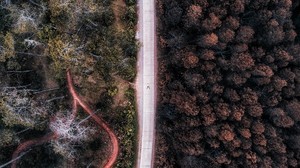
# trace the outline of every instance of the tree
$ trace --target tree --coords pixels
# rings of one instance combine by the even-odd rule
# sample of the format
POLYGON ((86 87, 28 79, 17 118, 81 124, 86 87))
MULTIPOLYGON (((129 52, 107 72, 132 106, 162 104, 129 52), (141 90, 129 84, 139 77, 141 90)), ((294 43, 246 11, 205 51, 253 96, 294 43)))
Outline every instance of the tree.
POLYGON ((256 13, 258 13, 257 18, 255 20, 262 25, 266 25, 268 22, 272 17, 272 12, 270 10, 266 9, 261 9, 256 13))
POLYGON ((284 115, 280 116, 276 116, 271 119, 273 119, 273 123, 278 127, 289 128, 293 126, 294 124, 294 123, 293 119, 288 116, 284 115))
POLYGON ((207 61, 210 60, 215 60, 216 56, 215 58, 215 52, 212 50, 207 49, 203 49, 201 52, 201 53, 199 57, 199 58, 207 61))
POLYGON ((283 87, 287 86, 287 81, 280 78, 281 77, 275 76, 273 79, 272 83, 274 87, 275 90, 278 91, 282 91, 283 87))
POLYGON ((179 110, 180 111, 184 113, 189 116, 194 116, 198 115, 199 111, 199 108, 196 104, 196 97, 194 96, 192 96, 186 92, 175 92, 174 90, 171 94, 170 103, 176 105, 179 110))
POLYGON ((272 19, 267 23, 267 24, 264 29, 265 29, 264 34, 262 34, 262 36, 261 41, 262 41, 264 45, 269 46, 276 45, 282 42, 284 38, 285 34, 283 30, 282 26, 280 26, 278 22, 276 20, 272 19))
POLYGON ((11 33, 7 33, 3 38, 4 39, 1 39, 0 38, 1 42, 3 40, 3 45, 1 46, 0 44, 0 62, 5 62, 9 59, 15 57, 15 41, 13 35, 11 33))
POLYGON ((288 128, 293 126, 294 124, 294 122, 291 117, 287 116, 286 112, 281 108, 271 108, 273 109, 269 109, 268 114, 274 125, 278 127, 288 128))
POLYGON ((201 141, 203 138, 203 134, 200 129, 191 129, 193 130, 188 130, 180 132, 175 133, 174 138, 179 141, 183 143, 187 142, 190 143, 195 143, 201 141))
POLYGON ((201 161, 198 157, 194 156, 185 156, 181 158, 179 158, 180 167, 196 168, 200 167, 199 166, 199 165, 203 165, 203 166, 207 165, 208 166, 207 162, 201 159, 201 161))
POLYGON ((295 39, 297 36, 297 32, 294 30, 292 29, 287 31, 286 30, 284 40, 288 42, 292 42, 296 40, 295 39))
POLYGON ((202 90, 198 90, 196 94, 198 104, 199 103, 200 104, 207 103, 208 102, 210 98, 207 92, 205 92, 202 90))
POLYGON ((218 42, 218 36, 216 34, 212 33, 210 34, 206 34, 200 37, 198 43, 198 45, 204 48, 209 48, 216 45, 218 42))
MULTIPOLYGON (((294 142, 299 132, 298 98, 300 94, 300 57, 299 40, 297 36, 299 25, 299 2, 288 0, 232 0, 228 1, 224 0, 215 1, 211 0, 188 0, 175 2, 183 9, 183 21, 175 25, 167 24, 158 31, 166 39, 172 39, 172 45, 166 46, 162 51, 163 61, 173 60, 166 68, 164 79, 168 76, 167 82, 176 78, 177 84, 172 87, 167 83, 161 89, 164 101, 170 100, 166 93, 172 91, 172 97, 183 96, 182 92, 188 92, 187 99, 180 98, 172 104, 183 114, 175 120, 180 120, 180 124, 176 124, 176 129, 181 129, 173 132, 177 135, 173 140, 185 141, 189 135, 189 129, 196 129, 200 126, 204 133, 202 139, 205 151, 201 156, 197 157, 200 161, 204 156, 210 167, 296 167, 299 159, 297 145, 285 147, 285 144, 294 142), (182 102, 194 102, 185 104, 191 108, 198 107, 197 111, 189 115, 182 110, 184 106, 182 102), (168 32, 177 30, 181 36, 178 40, 179 46, 168 32), (190 59, 183 53, 190 53, 195 55, 190 59), (186 124, 191 120, 198 124, 186 124), (291 132, 294 137, 289 141, 291 132), (195 102, 188 100, 194 98, 195 95, 195 102)), ((163 5, 158 8, 165 14, 170 7, 173 0, 165 0, 163 5)), ((178 148, 173 148, 172 152, 176 153, 178 158, 189 156, 189 153, 185 152, 178 148)), ((172 130, 174 123, 165 120, 164 124, 168 125, 168 130, 172 130)), ((176 162, 169 167, 180 166, 180 162, 176 162)))
POLYGON ((244 53, 234 54, 231 58, 231 65, 234 70, 242 71, 252 68, 254 65, 254 61, 250 54, 248 52, 244 53))
POLYGON ((48 2, 49 10, 51 15, 50 18, 51 22, 55 24, 59 31, 64 32, 66 28, 66 26, 70 26, 74 24, 74 21, 73 24, 72 24, 71 15, 72 15, 71 13, 75 14, 74 8, 72 13, 71 5, 72 5, 70 0, 66 0, 62 1, 58 0, 51 0, 48 2), (67 23, 69 24, 64 24, 67 23))
MULTIPOLYGON (((213 124, 216 120, 216 116, 214 112, 213 113, 213 108, 209 105, 204 105, 200 107, 201 118, 204 120, 203 123, 204 126, 208 126, 213 124)), ((215 130, 214 128, 212 131, 214 132, 213 130, 215 130)))
POLYGON ((137 2, 137 0, 125 0, 125 3, 129 6, 135 5, 137 2))
POLYGON ((292 82, 292 84, 296 76, 294 72, 289 68, 284 68, 280 70, 279 73, 279 77, 281 77, 281 78, 286 80, 288 82, 292 82))
POLYGON ((209 32, 212 31, 217 28, 220 27, 222 22, 221 21, 214 13, 210 13, 208 17, 202 22, 202 26, 201 28, 205 31, 209 32))
POLYGON ((170 37, 166 40, 167 44, 168 47, 177 48, 179 49, 184 48, 184 44, 186 43, 185 38, 185 32, 184 32, 181 30, 175 29, 177 30, 172 30, 168 32, 168 34, 170 37))
POLYGON ((215 94, 219 95, 223 93, 224 87, 224 86, 218 84, 214 84, 211 88, 211 92, 214 94, 215 94))
POLYGON ((69 116, 70 117, 66 116, 58 116, 53 120, 55 121, 50 123, 50 129, 54 132, 59 136, 58 140, 52 142, 53 147, 55 152, 66 158, 71 159, 75 157, 75 153, 76 151, 75 146, 84 142, 87 142, 92 140, 90 137, 96 132, 95 128, 83 126, 82 123, 84 121, 74 122, 72 117, 69 116))
POLYGON ((284 49, 275 47, 273 51, 275 60, 280 61, 286 62, 290 62, 293 58, 289 53, 290 52, 288 52, 284 49))
POLYGON ((276 19, 276 22, 277 20, 279 24, 282 25, 289 20, 291 16, 291 12, 290 12, 289 8, 278 8, 272 11, 274 19, 276 19))
POLYGON ((252 124, 251 128, 251 132, 254 134, 258 134, 259 135, 263 133, 264 133, 265 129, 265 128, 264 124, 260 121, 254 121, 252 124))
POLYGON ((195 73, 185 72, 183 76, 185 80, 185 82, 189 88, 197 90, 198 86, 201 86, 205 84, 206 82, 204 77, 200 74, 195 73))
POLYGON ((203 61, 200 65, 200 70, 204 71, 209 72, 213 71, 215 69, 216 65, 213 61, 203 61))
POLYGON ((200 25, 200 19, 202 16, 202 7, 199 5, 193 5, 195 4, 191 5, 187 8, 187 13, 185 17, 185 26, 189 28, 192 27, 196 27, 200 25))
POLYGON ((219 132, 218 133, 219 129, 219 126, 215 125, 210 125, 212 126, 206 126, 204 130, 205 136, 207 138, 214 138, 218 136, 219 132))
POLYGON ((241 53, 248 52, 248 51, 249 48, 247 44, 242 43, 240 44, 234 44, 230 47, 232 52, 235 53, 241 53))
POLYGON ((255 32, 254 31, 250 26, 241 26, 238 30, 236 36, 235 40, 237 41, 235 42, 242 43, 250 43, 252 40, 255 32))
POLYGON ((224 103, 219 103, 215 106, 214 110, 218 118, 222 120, 226 120, 229 116, 231 113, 231 111, 228 104, 224 103))
POLYGON ((73 66, 79 66, 83 67, 86 66, 85 61, 89 59, 83 54, 83 49, 82 51, 83 46, 77 46, 76 44, 66 41, 68 40, 63 38, 65 37, 55 37, 57 38, 50 39, 48 42, 48 52, 50 57, 53 61, 52 64, 53 68, 57 75, 58 76, 62 75, 63 70, 65 70, 73 66))
POLYGON ((230 101, 233 102, 238 102, 240 99, 240 97, 236 90, 228 88, 226 88, 224 93, 224 97, 230 101))
POLYGON ((228 28, 234 30, 238 29, 240 26, 240 18, 231 16, 228 16, 224 22, 224 25, 228 28))
POLYGON ((229 159, 229 155, 228 157, 227 154, 223 152, 218 152, 214 157, 215 162, 221 165, 229 165, 231 162, 230 157, 229 159))
POLYGON ((294 136, 290 136, 288 139, 288 144, 287 142, 288 147, 292 148, 293 149, 298 149, 299 151, 300 147, 300 136, 298 135, 292 135, 294 136))
POLYGON ((258 105, 248 106, 247 108, 247 112, 250 116, 255 117, 261 117, 263 113, 263 110, 260 104, 256 104, 258 105))
MULTIPOLYGON (((102 24, 107 27, 112 25, 115 21, 115 16, 113 12, 113 9, 112 8, 108 8, 102 15, 102 24)), ((124 16, 129 24, 130 25, 132 26, 135 25, 137 20, 136 19, 136 11, 135 7, 131 6, 126 10, 126 15, 124 16)))
POLYGON ((31 10, 29 6, 25 5, 22 7, 20 7, 13 5, 10 9, 12 13, 12 17, 14 21, 15 24, 12 26, 14 27, 13 31, 18 34, 28 33, 32 33, 36 31, 37 31, 38 28, 41 21, 41 17, 43 16, 43 12, 45 11, 38 12, 34 10, 31 10))
POLYGON ((285 154, 286 152, 286 148, 285 144, 284 144, 282 139, 278 137, 276 137, 268 139, 267 144, 268 149, 269 147, 269 151, 271 151, 281 154, 285 154))
POLYGON ((16 136, 14 131, 13 131, 10 129, 1 129, 0 132, 0 148, 3 148, 9 146, 18 142, 19 140, 16 136))
POLYGON ((238 131, 241 136, 247 139, 251 138, 252 134, 251 136, 251 133, 249 129, 239 129, 238 131))
POLYGON ((237 121, 241 121, 243 116, 244 116, 245 110, 243 106, 236 106, 236 105, 232 107, 232 119, 236 120, 237 121))
POLYGON ((255 66, 252 72, 251 73, 252 75, 260 77, 267 77, 269 78, 273 76, 274 74, 274 73, 271 67, 262 64, 260 65, 255 66))
POLYGON ((0 9, 0 31, 4 33, 8 31, 12 24, 12 20, 13 20, 10 15, 11 12, 7 9, 1 6, 0 9))
POLYGON ((218 37, 220 42, 222 42, 226 43, 230 42, 234 39, 235 35, 235 32, 228 28, 221 28, 218 32, 218 37))
POLYGON ((5 124, 8 127, 20 126, 23 127, 35 128, 36 126, 37 130, 36 124, 46 119, 51 111, 50 104, 45 103, 43 104, 32 98, 32 93, 33 92, 28 89, 7 88, 1 90, 0 99, 0 109, 1 122, 5 124))
POLYGON ((236 0, 230 5, 230 9, 232 12, 232 14, 237 15, 244 12, 245 8, 245 1, 243 0, 236 0))
POLYGON ((184 55, 182 60, 183 62, 183 66, 188 69, 189 68, 193 68, 197 67, 199 60, 199 59, 195 54, 191 52, 186 52, 188 53, 183 53, 184 55))
MULTIPOLYGON (((135 6, 129 6, 127 10, 126 9, 126 14, 124 20, 125 21, 130 24, 130 26, 134 27, 137 23, 137 16, 138 18, 136 8, 135 6)), ((114 24, 115 18, 114 20, 114 15, 112 11, 112 9, 110 13, 108 13, 106 12, 109 17, 108 16, 105 23, 110 23, 105 25, 109 25, 108 26, 112 25, 113 22, 114 24), (108 15, 109 14, 111 15, 108 15)))
POLYGON ((232 74, 228 74, 226 77, 226 81, 229 82, 227 83, 233 86, 240 86, 247 82, 247 78, 245 77, 241 74, 235 73, 230 73, 232 74))
POLYGON ((204 153, 204 148, 203 144, 200 143, 202 142, 190 143, 183 143, 179 141, 175 141, 174 144, 174 148, 186 155, 197 156, 198 156, 204 153))
POLYGON ((226 142, 227 140, 227 142, 232 141, 234 140, 235 134, 233 131, 233 127, 232 129, 229 125, 225 125, 221 128, 219 136, 219 140, 226 142))
POLYGON ((243 105, 256 105, 258 101, 258 97, 257 93, 250 88, 244 88, 242 93, 239 94, 241 94, 242 102, 243 105))
POLYGON ((291 101, 286 104, 285 108, 287 112, 295 122, 296 122, 300 121, 300 102, 297 100, 295 99, 291 101))
POLYGON ((172 26, 174 26, 178 24, 181 20, 182 15, 183 11, 183 9, 182 8, 178 6, 175 6, 171 8, 166 11, 165 16, 167 23, 168 23, 172 26))

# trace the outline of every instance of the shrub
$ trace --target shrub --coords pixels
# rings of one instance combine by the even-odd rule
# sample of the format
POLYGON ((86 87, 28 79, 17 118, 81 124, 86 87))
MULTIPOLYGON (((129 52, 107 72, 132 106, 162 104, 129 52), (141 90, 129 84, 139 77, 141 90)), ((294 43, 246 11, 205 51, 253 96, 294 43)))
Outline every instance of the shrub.
POLYGON ((15 55, 15 41, 13 35, 14 34, 8 33, 1 39, 1 35, 0 38, 1 41, 0 46, 0 62, 5 62, 9 59, 14 57, 15 55))
POLYGON ((18 141, 18 139, 15 135, 15 132, 11 131, 13 130, 7 129, 1 129, 0 132, 0 148, 1 148, 13 145, 14 144, 18 141))
POLYGON ((81 121, 75 123, 71 117, 62 116, 64 117, 56 117, 54 121, 50 125, 50 129, 54 132, 59 136, 59 139, 52 142, 53 147, 55 152, 69 159, 75 157, 76 150, 75 147, 76 145, 84 143, 92 140, 91 135, 92 135, 96 132, 95 128, 87 126, 84 126, 81 121))
POLYGON ((135 5, 136 5, 137 1, 138 0, 125 0, 126 5, 130 6, 135 5))

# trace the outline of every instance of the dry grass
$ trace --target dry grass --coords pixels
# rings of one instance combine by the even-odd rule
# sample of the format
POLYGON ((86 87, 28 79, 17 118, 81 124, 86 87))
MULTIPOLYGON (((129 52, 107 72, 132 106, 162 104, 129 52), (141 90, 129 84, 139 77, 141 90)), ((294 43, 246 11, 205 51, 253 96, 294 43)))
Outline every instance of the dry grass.
POLYGON ((124 30, 124 22, 123 24, 122 19, 121 17, 125 15, 126 9, 126 5, 124 1, 125 0, 115 0, 112 4, 113 11, 116 19, 115 26, 116 27, 118 31, 120 31, 124 30))

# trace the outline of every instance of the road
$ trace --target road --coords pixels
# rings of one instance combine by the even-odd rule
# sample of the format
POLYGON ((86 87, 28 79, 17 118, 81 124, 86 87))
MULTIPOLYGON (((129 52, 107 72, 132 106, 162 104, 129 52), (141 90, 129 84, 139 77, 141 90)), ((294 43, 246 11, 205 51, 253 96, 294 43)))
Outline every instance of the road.
POLYGON ((156 31, 155 20, 155 0, 138 0, 138 6, 139 10, 138 13, 139 17, 138 26, 137 37, 141 43, 141 47, 138 56, 138 73, 136 82, 137 90, 137 100, 139 120, 139 143, 137 164, 137 168, 144 168, 153 167, 154 154, 155 130, 155 122, 156 100, 156 36, 155 29, 156 31))

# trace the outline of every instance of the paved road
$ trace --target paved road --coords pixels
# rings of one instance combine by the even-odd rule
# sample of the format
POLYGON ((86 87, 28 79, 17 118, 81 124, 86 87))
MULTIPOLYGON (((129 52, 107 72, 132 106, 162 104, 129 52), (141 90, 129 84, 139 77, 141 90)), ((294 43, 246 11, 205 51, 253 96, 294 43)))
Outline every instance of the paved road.
POLYGON ((156 99, 156 77, 155 79, 156 73, 156 58, 155 25, 155 0, 138 0, 139 16, 137 37, 140 41, 142 45, 138 55, 138 73, 136 87, 137 85, 137 93, 139 120, 139 146, 138 153, 137 168, 142 168, 153 167, 154 153, 155 131, 155 121, 156 99))

